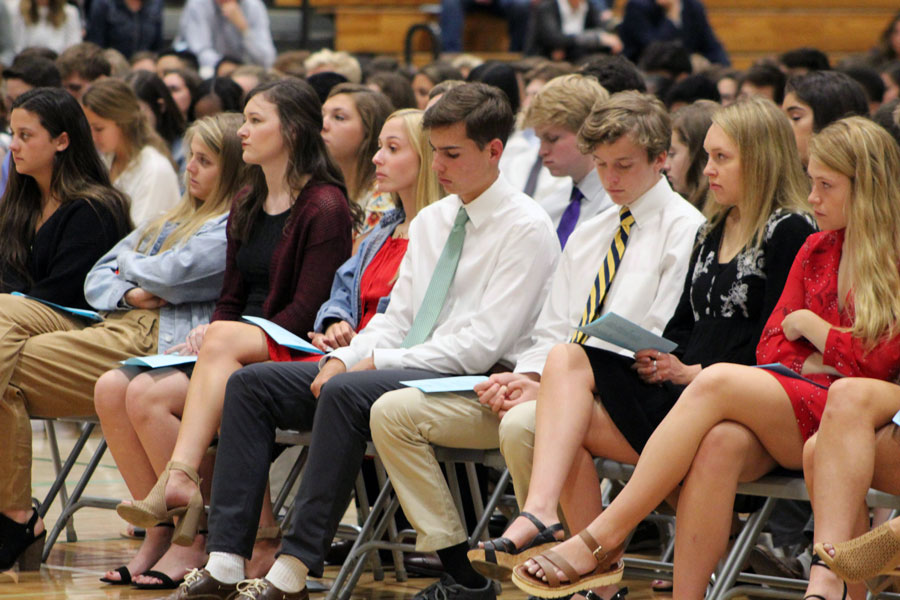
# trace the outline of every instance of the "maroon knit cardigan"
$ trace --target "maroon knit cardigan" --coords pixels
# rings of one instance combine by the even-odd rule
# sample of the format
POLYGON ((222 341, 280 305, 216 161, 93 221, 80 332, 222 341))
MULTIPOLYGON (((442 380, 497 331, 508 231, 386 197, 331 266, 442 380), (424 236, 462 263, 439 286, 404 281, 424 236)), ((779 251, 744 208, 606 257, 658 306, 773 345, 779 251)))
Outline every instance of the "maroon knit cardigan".
MULTIPOLYGON (((304 336, 313 329, 315 317, 320 306, 328 299, 336 269, 351 256, 353 226, 348 201, 339 187, 330 184, 311 182, 304 187, 286 224, 282 236, 273 253, 270 266, 270 289, 263 306, 263 316, 298 335, 304 336)), ((227 237, 226 266, 222 291, 211 320, 238 320, 242 315, 247 301, 247 290, 242 276, 237 267, 236 260, 241 243, 231 237, 231 218, 229 217, 227 237)))

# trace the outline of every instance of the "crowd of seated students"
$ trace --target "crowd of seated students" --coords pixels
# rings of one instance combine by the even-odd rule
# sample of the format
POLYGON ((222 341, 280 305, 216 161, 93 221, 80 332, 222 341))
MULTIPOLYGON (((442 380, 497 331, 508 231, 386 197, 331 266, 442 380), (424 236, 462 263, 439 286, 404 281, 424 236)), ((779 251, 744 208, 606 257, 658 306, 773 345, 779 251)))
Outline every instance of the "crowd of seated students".
POLYGON ((622 55, 571 55, 579 64, 529 57, 516 62, 436 61, 411 74, 387 57, 366 62, 340 51, 284 58, 280 72, 224 57, 204 82, 191 51, 134 54, 132 74, 119 79, 99 47, 83 42, 62 52, 25 48, 4 72, 3 190, 0 217, 0 379, 6 379, 0 415, 0 568, 35 569, 46 529, 31 502, 31 418, 96 415, 133 499, 118 506, 118 515, 147 532, 135 555, 101 579, 108 584, 174 590, 172 598, 304 598, 307 576, 320 576, 369 440, 373 440, 416 535, 417 550, 436 553, 446 574, 419 597, 491 600, 494 579, 511 580, 531 595, 550 598, 587 591, 621 598, 623 543, 632 529, 664 500, 676 507, 674 595, 700 598, 729 542, 736 486, 780 467, 805 471, 815 516, 815 554, 808 593, 819 598, 862 597, 861 581, 888 573, 900 559, 900 520, 853 541, 870 527, 863 496, 870 485, 898 493, 893 415, 898 411, 900 275, 897 270, 900 162, 896 51, 891 55, 894 22, 879 54, 851 58, 831 70, 827 55, 808 47, 760 62, 742 72, 697 63, 680 44, 648 41, 639 68, 622 55), (431 445, 502 450, 521 512, 502 535, 472 550, 431 445), (268 476, 276 428, 310 430, 313 440, 290 531, 282 531, 270 506, 268 476), (677 344, 670 354, 649 347, 628 351, 575 329, 613 312, 677 344), (592 460, 599 456, 637 465, 633 479, 605 510, 592 460), (472 390, 429 395, 402 382, 466 374, 490 376, 472 390), (242 316, 262 317, 310 341, 324 356, 285 348, 242 316), (120 366, 120 360, 166 352, 197 357, 191 364, 160 369, 120 366), (46 303, 100 311, 102 322, 91 321, 46 303), (807 379, 752 367, 775 361, 807 379))

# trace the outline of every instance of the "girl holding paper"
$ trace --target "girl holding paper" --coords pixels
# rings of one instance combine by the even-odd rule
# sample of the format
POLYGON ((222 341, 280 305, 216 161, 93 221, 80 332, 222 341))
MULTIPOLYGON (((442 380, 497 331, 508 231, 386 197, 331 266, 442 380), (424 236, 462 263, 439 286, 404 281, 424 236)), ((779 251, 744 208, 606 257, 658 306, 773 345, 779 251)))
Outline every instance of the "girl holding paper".
MULTIPOLYGON (((557 503, 561 504, 570 528, 575 531, 587 525, 602 509, 600 488, 591 459, 598 456, 635 464, 651 434, 702 368, 720 360, 755 365, 754 350, 767 319, 779 297, 796 253, 813 227, 804 211, 807 187, 786 117, 773 104, 752 98, 715 112, 703 146, 709 157, 705 170, 714 199, 710 221, 699 230, 679 302, 662 335, 678 344, 672 355, 647 349, 638 351, 633 358, 592 346, 598 343, 557 345, 549 352, 537 394, 536 431, 532 474, 524 509, 549 527, 557 521, 557 503)), ((505 534, 519 549, 530 543, 538 530, 522 517, 513 522, 505 534)), ((518 424, 520 411, 536 410, 525 404, 514 407, 501 423, 501 448, 506 419, 518 424)), ((498 562, 507 574, 520 558, 497 552, 498 562)), ((478 568, 479 551, 471 551, 478 568)))
POLYGON ((9 292, 24 292, 36 298, 76 308, 88 308, 82 284, 90 266, 130 230, 126 197, 111 186, 106 170, 92 144, 89 126, 77 102, 62 89, 39 88, 21 95, 12 104, 10 116, 12 165, 6 189, 0 201, 0 296, 0 380, 4 394, 0 404, 0 548, 0 570, 7 570, 18 561, 23 570, 39 569, 44 537, 43 524, 31 507, 31 416, 56 416, 93 413, 89 393, 72 403, 65 393, 69 387, 64 374, 69 364, 44 364, 38 375, 52 390, 50 394, 25 398, 31 380, 21 378, 17 366, 24 362, 37 363, 45 355, 32 353, 29 343, 60 331, 75 332, 85 327, 86 322, 33 299, 13 296, 9 292))
POLYGON ((632 478, 614 502, 583 531, 587 534, 559 545, 552 560, 527 561, 515 569, 514 582, 545 597, 557 591, 585 589, 603 572, 608 581, 621 576, 621 568, 614 567, 628 532, 683 481, 678 503, 674 593, 676 597, 702 597, 716 563, 726 547, 731 519, 731 506, 738 481, 752 481, 778 466, 800 469, 804 442, 817 430, 827 395, 826 388, 840 376, 861 376, 892 380, 900 374, 900 339, 896 322, 900 311, 900 280, 897 242, 900 237, 900 206, 896 201, 896 182, 900 176, 900 152, 887 132, 867 119, 852 117, 837 121, 812 138, 808 172, 813 185, 809 198, 822 233, 810 236, 798 253, 778 303, 765 326, 756 352, 759 363, 779 362, 809 379, 791 378, 743 365, 719 364, 705 369, 697 376, 648 441, 632 478), (574 582, 558 571, 565 561, 571 564, 574 582), (592 539, 601 547, 592 555, 584 541, 592 539), (565 583, 548 584, 556 575, 565 583))
MULTIPOLYGON (((169 514, 178 517, 172 541, 180 545, 197 545, 204 504, 197 472, 219 425, 226 383, 230 374, 247 364, 269 360, 277 347, 259 327, 238 321, 244 315, 263 317, 296 334, 312 329, 316 311, 326 299, 336 269, 350 256, 354 208, 347 200, 339 170, 329 157, 319 132, 322 126, 322 107, 312 87, 304 81, 289 79, 260 85, 249 93, 244 112, 244 125, 239 129, 244 161, 251 165, 251 186, 235 200, 229 219, 225 282, 210 325, 197 326, 178 350, 199 355, 191 377, 174 368, 139 376, 129 383, 121 371, 108 374, 97 384, 98 395, 109 389, 118 394, 126 385, 136 405, 145 407, 148 419, 177 419, 181 421, 170 459, 152 489, 145 488, 144 499, 118 506, 119 515, 135 525, 149 527, 169 521, 169 514)), ((191 560, 165 566, 180 573, 205 561, 201 548, 191 560)), ((155 576, 157 585, 173 586, 175 582, 155 576)), ((262 523, 275 524, 271 514, 262 523)), ((158 448, 171 447, 171 438, 158 448)))
MULTIPOLYGON (((114 311, 100 327, 108 326, 123 330, 131 329, 144 343, 118 348, 119 355, 103 363, 104 367, 92 375, 87 395, 93 402, 111 452, 131 492, 141 496, 149 490, 168 457, 171 441, 164 457, 156 449, 156 444, 164 444, 177 434, 178 420, 160 418, 148 423, 145 412, 130 404, 128 382, 140 374, 138 369, 119 369, 103 374, 123 358, 167 351, 185 338, 194 327, 209 322, 222 285, 225 267, 226 223, 231 200, 248 182, 249 170, 241 159, 241 147, 237 131, 241 123, 240 115, 223 114, 196 121, 185 134, 185 146, 188 150, 186 169, 186 192, 180 204, 166 214, 125 238, 100 260, 88 275, 85 287, 90 302, 98 309, 114 311)), ((131 573, 141 573, 154 564, 169 546, 172 535, 171 525, 149 529, 144 544, 130 564, 107 573, 102 580, 114 584, 132 584, 131 573)))
POLYGON ((348 345, 357 332, 363 328, 376 313, 384 311, 408 242, 407 232, 411 221, 421 209, 440 198, 440 189, 431 166, 433 154, 426 132, 421 126, 423 114, 421 110, 407 109, 394 112, 385 122, 378 140, 379 149, 372 160, 375 165, 376 193, 389 193, 396 208, 382 216, 378 225, 370 232, 354 255, 338 269, 333 282, 329 300, 322 305, 317 313, 314 331, 309 333, 312 343, 324 351, 348 345))

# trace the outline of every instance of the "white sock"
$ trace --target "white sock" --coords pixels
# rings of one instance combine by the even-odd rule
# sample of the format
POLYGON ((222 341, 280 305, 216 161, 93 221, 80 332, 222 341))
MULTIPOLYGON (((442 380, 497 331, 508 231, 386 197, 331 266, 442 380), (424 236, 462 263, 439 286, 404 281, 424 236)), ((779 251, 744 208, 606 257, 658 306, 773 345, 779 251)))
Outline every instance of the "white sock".
POLYGON ((285 554, 281 554, 277 559, 265 577, 270 583, 283 592, 288 593, 296 593, 305 587, 308 568, 298 558, 285 554))
POLYGON ((235 584, 245 579, 244 566, 244 560, 241 555, 223 552, 212 552, 205 568, 214 579, 226 584, 235 584))

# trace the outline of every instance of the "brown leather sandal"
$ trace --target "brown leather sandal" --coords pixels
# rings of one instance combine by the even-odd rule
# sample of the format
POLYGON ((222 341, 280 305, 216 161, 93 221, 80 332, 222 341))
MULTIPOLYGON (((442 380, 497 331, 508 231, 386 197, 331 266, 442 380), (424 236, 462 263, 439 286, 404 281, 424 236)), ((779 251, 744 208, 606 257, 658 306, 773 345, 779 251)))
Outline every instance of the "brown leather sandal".
POLYGON ((552 549, 531 558, 540 566, 544 573, 543 580, 529 573, 524 562, 513 570, 512 581, 520 589, 531 595, 543 598, 561 598, 588 589, 614 584, 622 579, 624 567, 621 561, 613 563, 612 559, 622 551, 622 545, 606 552, 586 530, 582 530, 578 535, 594 556, 598 564, 594 570, 585 574, 579 574, 566 559, 552 549), (567 581, 560 581, 556 573, 557 569, 566 575, 567 581))

